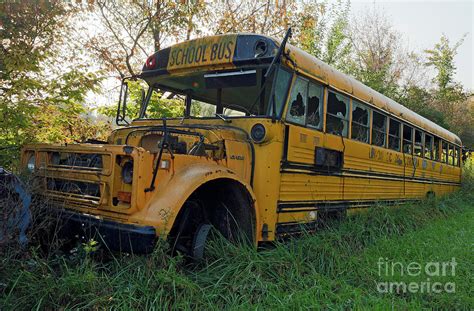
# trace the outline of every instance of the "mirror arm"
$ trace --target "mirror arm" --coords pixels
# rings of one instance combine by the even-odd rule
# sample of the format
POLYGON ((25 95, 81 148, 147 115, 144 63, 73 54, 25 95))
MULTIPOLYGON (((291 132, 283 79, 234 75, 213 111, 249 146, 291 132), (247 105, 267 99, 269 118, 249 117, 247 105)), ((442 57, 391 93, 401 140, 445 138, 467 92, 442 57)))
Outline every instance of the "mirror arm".
POLYGON ((141 104, 138 118, 141 119, 145 117, 146 111, 153 92, 153 86, 149 86, 147 93, 144 99, 141 104))

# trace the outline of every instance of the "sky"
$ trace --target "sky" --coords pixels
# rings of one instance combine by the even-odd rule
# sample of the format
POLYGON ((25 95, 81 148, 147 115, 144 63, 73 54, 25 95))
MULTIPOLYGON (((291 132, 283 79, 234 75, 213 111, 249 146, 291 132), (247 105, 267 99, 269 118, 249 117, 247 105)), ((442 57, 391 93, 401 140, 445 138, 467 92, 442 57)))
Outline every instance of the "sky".
POLYGON ((474 72, 474 44, 473 40, 474 24, 474 0, 468 1, 419 1, 397 0, 377 0, 373 1, 361 0, 351 0, 351 14, 355 15, 368 8, 374 7, 384 12, 395 29, 400 32, 411 50, 421 52, 425 49, 432 48, 439 40, 443 33, 448 37, 452 45, 459 41, 466 34, 464 41, 458 49, 458 53, 455 58, 455 64, 457 68, 455 79, 460 82, 468 89, 474 90, 474 82, 473 78, 474 72))

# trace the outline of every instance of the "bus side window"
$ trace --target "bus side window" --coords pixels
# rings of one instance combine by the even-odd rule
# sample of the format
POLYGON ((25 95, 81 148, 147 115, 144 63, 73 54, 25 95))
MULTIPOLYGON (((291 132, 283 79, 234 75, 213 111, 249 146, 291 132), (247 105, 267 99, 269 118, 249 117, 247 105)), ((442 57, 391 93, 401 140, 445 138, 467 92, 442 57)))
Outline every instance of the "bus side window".
POLYGON ((389 120, 389 148, 396 151, 400 151, 400 131, 401 123, 391 118, 389 120))
POLYGON ((459 166, 459 154, 458 147, 454 147, 454 164, 455 166, 459 166))
POLYGON ((373 111, 372 130, 372 144, 375 145, 383 147, 387 144, 385 144, 387 121, 387 117, 382 114, 375 111, 373 111))
POLYGON ((441 160, 440 159, 439 149, 440 147, 440 138, 436 137, 434 137, 434 142, 433 155, 433 159, 437 161, 441 160))
POLYGON ((425 158, 429 159, 433 159, 433 138, 431 135, 425 134, 425 148, 424 150, 425 158))
POLYGON ((449 144, 448 160, 448 164, 451 165, 453 165, 454 161, 454 149, 453 145, 449 144))
POLYGON ((414 150, 414 155, 421 157, 423 156, 423 151, 422 136, 422 132, 418 130, 415 129, 415 133, 414 150))
POLYGON ((354 100, 353 99, 352 114, 351 138, 362 142, 369 143, 370 118, 370 111, 368 107, 354 100))
POLYGON ((408 154, 412 154, 413 145, 413 128, 405 124, 403 126, 403 152, 408 154))
POLYGON ((346 137, 348 136, 348 118, 349 102, 349 98, 333 91, 329 91, 328 94, 327 108, 326 125, 326 132, 330 134, 339 135, 346 137))
POLYGON ((286 119, 291 122, 300 124, 305 125, 306 106, 307 102, 307 97, 308 81, 305 80, 299 77, 297 77, 292 89, 287 115, 286 119))
POLYGON ((448 163, 448 147, 447 143, 443 141, 442 144, 442 153, 441 162, 446 163, 448 163))
POLYGON ((312 128, 321 129, 322 127, 322 120, 321 115, 322 117, 323 99, 324 89, 322 86, 314 84, 310 82, 308 92, 308 98, 307 121, 307 125, 312 128))
MULTIPOLYGON (((282 108, 284 104, 287 97, 288 90, 291 82, 292 74, 289 72, 279 67, 278 73, 277 80, 275 84, 275 89, 274 91, 277 115, 280 116, 282 112, 282 108)), ((269 102, 269 116, 273 115, 273 104, 271 99, 269 102)))

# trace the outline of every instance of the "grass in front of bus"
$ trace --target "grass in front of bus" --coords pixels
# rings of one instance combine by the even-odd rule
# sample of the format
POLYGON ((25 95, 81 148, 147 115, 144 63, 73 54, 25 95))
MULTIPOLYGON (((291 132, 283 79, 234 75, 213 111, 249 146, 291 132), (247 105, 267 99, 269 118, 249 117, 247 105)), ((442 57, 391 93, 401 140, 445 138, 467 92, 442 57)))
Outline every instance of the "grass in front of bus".
POLYGON ((278 244, 271 249, 256 251, 247 248, 230 245, 221 241, 210 247, 208 262, 194 268, 184 266, 182 258, 167 256, 165 244, 159 246, 151 256, 117 256, 106 262, 95 259, 91 252, 95 245, 82 245, 75 254, 67 256, 53 255, 46 259, 32 250, 21 256, 4 255, 0 263, 0 309, 101 309, 105 308, 122 309, 179 309, 284 309, 317 308, 326 309, 369 308, 388 309, 394 306, 398 309, 426 308, 447 309, 468 309, 474 307, 474 300, 471 292, 474 267, 473 243, 474 239, 474 183, 466 182, 461 192, 440 199, 394 208, 379 207, 356 217, 351 217, 340 223, 336 223, 316 234, 278 244))

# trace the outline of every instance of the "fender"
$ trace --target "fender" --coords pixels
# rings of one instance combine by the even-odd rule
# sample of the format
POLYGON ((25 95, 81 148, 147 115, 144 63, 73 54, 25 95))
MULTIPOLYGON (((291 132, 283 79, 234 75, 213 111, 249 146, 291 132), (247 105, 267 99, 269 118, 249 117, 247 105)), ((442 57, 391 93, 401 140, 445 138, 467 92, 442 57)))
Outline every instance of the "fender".
POLYGON ((200 163, 184 167, 171 178, 168 183, 162 186, 159 185, 155 191, 147 206, 132 216, 130 220, 133 222, 154 226, 158 235, 165 237, 171 230, 178 214, 186 201, 191 195, 195 191, 201 186, 210 181, 220 179, 229 179, 237 182, 244 186, 251 198, 255 215, 255 239, 259 238, 257 228, 260 228, 260 222, 256 198, 250 185, 239 177, 235 172, 227 168, 214 164, 206 164, 200 163))

